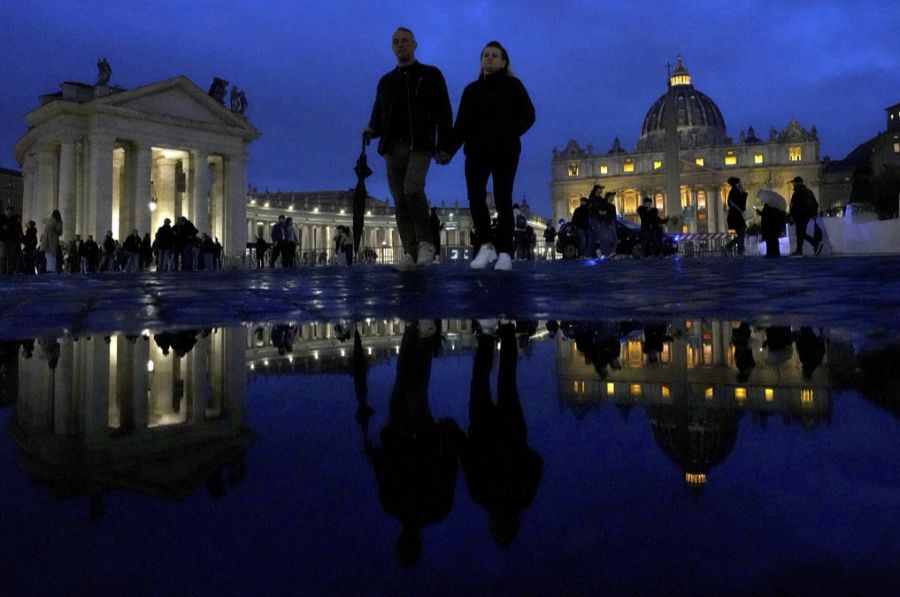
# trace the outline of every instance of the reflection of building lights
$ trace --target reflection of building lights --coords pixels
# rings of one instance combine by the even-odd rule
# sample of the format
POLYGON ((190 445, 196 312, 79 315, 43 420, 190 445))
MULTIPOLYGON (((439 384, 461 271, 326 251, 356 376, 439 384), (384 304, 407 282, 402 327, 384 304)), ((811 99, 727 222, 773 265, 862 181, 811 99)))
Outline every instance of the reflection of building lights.
POLYGON ((345 357, 345 349, 341 349, 340 351, 340 355, 341 357, 345 357))
POLYGON ((812 389, 808 388, 803 388, 805 389, 801 389, 800 395, 801 403, 805 405, 812 404, 814 397, 814 393, 812 389))
POLYGON ((700 473, 694 473, 684 472, 684 480, 687 484, 695 486, 705 485, 707 481, 707 477, 706 474, 700 473))
POLYGON ((154 371, 154 364, 152 360, 148 360, 147 365, 147 371, 151 373, 154 371))
POLYGON ((770 403, 774 398, 774 390, 771 388, 765 388, 764 391, 765 400, 770 403))
POLYGON ((639 384, 631 384, 630 389, 631 394, 636 397, 641 395, 641 385, 639 384))
POLYGON ((714 390, 711 386, 710 388, 706 388, 704 395, 706 399, 712 399, 714 395, 714 390))
POLYGON ((252 362, 250 365, 250 371, 255 370, 255 366, 252 362))
POLYGON ((746 389, 741 387, 736 387, 738 388, 734 388, 734 398, 739 401, 744 401, 747 397, 747 393, 746 389))
POLYGON ((613 382, 607 382, 606 387, 606 392, 608 396, 613 396, 614 394, 615 387, 613 382))
POLYGON ((263 363, 264 366, 268 366, 269 365, 269 361, 268 360, 264 360, 263 363))
POLYGON ((661 394, 662 398, 667 399, 670 397, 670 390, 668 386, 662 386, 661 389, 661 394))
POLYGON ((373 353, 373 351, 371 347, 368 347, 367 352, 368 355, 372 355, 373 353))

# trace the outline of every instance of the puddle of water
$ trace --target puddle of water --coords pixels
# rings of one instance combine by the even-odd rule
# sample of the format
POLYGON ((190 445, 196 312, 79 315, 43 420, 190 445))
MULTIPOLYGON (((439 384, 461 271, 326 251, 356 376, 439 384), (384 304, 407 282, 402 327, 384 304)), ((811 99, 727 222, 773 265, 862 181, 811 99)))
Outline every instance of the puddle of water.
POLYGON ((127 582, 141 593, 219 587, 234 591, 302 588, 303 593, 500 590, 518 593, 566 593, 600 589, 651 592, 673 586, 697 592, 884 589, 898 581, 900 491, 898 342, 839 330, 712 321, 636 322, 372 319, 360 322, 278 323, 243 327, 145 332, 134 336, 40 338, 0 345, 0 414, 8 431, 0 436, 0 538, 18 563, 6 580, 16 593, 112 590, 127 582))

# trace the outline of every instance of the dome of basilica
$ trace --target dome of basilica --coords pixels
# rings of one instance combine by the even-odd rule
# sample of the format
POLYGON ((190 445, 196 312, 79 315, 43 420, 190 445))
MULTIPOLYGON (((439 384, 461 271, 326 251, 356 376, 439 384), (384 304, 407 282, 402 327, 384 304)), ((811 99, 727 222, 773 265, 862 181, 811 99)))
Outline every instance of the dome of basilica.
MULTIPOLYGON (((678 56, 676 67, 670 76, 669 83, 675 95, 677 126, 680 147, 707 147, 727 143, 725 123, 720 110, 713 100, 695 88, 691 83, 690 75, 683 65, 681 56, 678 56)), ((666 101, 667 94, 664 93, 649 109, 643 121, 641 135, 637 144, 637 151, 659 151, 664 149, 665 135, 666 101)))

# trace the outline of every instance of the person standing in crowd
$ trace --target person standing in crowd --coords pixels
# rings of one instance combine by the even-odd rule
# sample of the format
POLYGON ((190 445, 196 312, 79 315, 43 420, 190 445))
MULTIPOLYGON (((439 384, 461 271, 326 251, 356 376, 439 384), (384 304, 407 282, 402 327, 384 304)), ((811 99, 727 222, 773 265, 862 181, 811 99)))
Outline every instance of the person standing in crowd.
POLYGON ((157 271, 169 271, 174 269, 173 264, 174 235, 170 218, 165 218, 162 226, 160 226, 156 232, 154 244, 157 257, 157 271))
POLYGON ((446 164, 449 160, 448 150, 452 133, 452 111, 444 77, 438 68, 420 63, 414 58, 417 42, 412 30, 401 26, 392 34, 392 49, 397 61, 397 67, 382 77, 377 86, 376 97, 369 122, 362 133, 366 142, 373 138, 379 138, 378 153, 384 157, 388 182, 395 206, 395 216, 404 254, 395 267, 398 271, 407 271, 433 262, 435 253, 429 222, 429 207, 425 189, 425 181, 432 157, 440 164, 446 164))
POLYGON ((432 237, 432 242, 435 248, 435 252, 436 258, 440 258, 441 250, 441 237, 440 233, 444 226, 437 213, 436 208, 432 207, 431 209, 430 222, 429 220, 432 237))
POLYGON ((201 257, 200 261, 204 270, 210 271, 215 269, 214 259, 215 249, 215 245, 211 237, 207 233, 202 233, 200 240, 200 251, 201 257))
POLYGON ((593 240, 591 232, 590 212, 587 197, 581 197, 579 206, 573 211, 572 218, 572 225, 574 226, 578 239, 580 256, 585 259, 590 257, 593 252, 593 240))
POLYGON ((69 244, 67 258, 66 260, 68 273, 72 274, 81 273, 81 262, 82 248, 84 243, 79 234, 75 234, 74 239, 69 244))
POLYGON ((63 231, 63 224, 59 210, 54 209, 49 218, 45 219, 43 223, 44 229, 40 241, 40 246, 41 250, 44 254, 45 264, 45 271, 48 273, 58 273, 58 254, 60 246, 59 241, 63 231))
POLYGON ((651 198, 645 196, 642 201, 642 205, 637 210, 641 223, 641 229, 642 251, 644 257, 653 256, 661 255, 663 231, 662 226, 669 219, 659 217, 659 210, 654 206, 651 198))
POLYGON ((263 269, 265 264, 265 254, 269 247, 269 243, 264 238, 263 234, 261 232, 257 238, 255 244, 255 252, 257 265, 257 269, 263 269))
POLYGON ((140 259, 141 238, 138 229, 134 229, 126 238, 123 245, 128 257, 127 264, 125 270, 129 272, 138 272, 140 267, 139 263, 140 259))
POLYGON ((197 259, 199 255, 198 246, 197 248, 199 230, 195 227, 193 223, 184 216, 180 216, 173 227, 173 234, 175 241, 175 247, 176 259, 180 259, 181 263, 180 269, 184 271, 197 270, 197 259))
POLYGON ((293 221, 292 217, 288 217, 284 222, 282 230, 283 234, 283 239, 281 243, 281 255, 283 267, 290 268, 294 268, 294 261, 295 253, 298 241, 296 230, 293 226, 293 221))
POLYGON ((479 77, 465 88, 461 98, 454 129, 454 141, 451 155, 464 145, 467 194, 474 227, 474 242, 478 247, 478 253, 470 265, 473 269, 483 269, 496 259, 495 270, 511 270, 515 223, 513 207, 513 186, 521 149, 520 137, 529 130, 535 120, 534 107, 522 82, 512 74, 508 51, 498 41, 490 41, 481 52, 479 77), (491 220, 486 198, 486 188, 489 177, 493 179, 493 193, 498 222, 496 230, 491 230, 491 220))
POLYGON ((281 254, 284 238, 285 215, 279 215, 278 220, 272 227, 271 232, 272 249, 270 259, 270 268, 274 268, 278 258, 281 254))
POLYGON ((37 263, 37 252, 38 240, 36 224, 33 220, 29 220, 24 234, 23 243, 23 252, 24 270, 26 274, 35 274, 35 270, 37 263))
POLYGON ((92 235, 88 235, 87 239, 84 243, 80 252, 82 273, 92 273, 96 272, 97 266, 99 261, 100 249, 92 235))
MULTIPOLYGON (((766 244, 766 258, 775 258, 780 257, 780 253, 779 240, 784 230, 787 214, 780 208, 769 202, 764 202, 763 208, 755 210, 761 217, 760 235, 766 244)), ((760 198, 759 191, 757 197, 760 198)))
POLYGON ((792 255, 803 255, 803 241, 808 240, 817 255, 821 253, 821 242, 817 242, 814 238, 809 236, 806 232, 809 221, 818 214, 818 203, 812 191, 806 187, 802 178, 798 176, 793 179, 794 191, 791 198, 789 212, 795 226, 796 242, 796 247, 792 255))
POLYGON ((724 253, 729 254, 736 248, 737 256, 743 256, 745 251, 745 238, 747 226, 743 215, 746 208, 747 194, 742 185, 741 180, 737 177, 729 177, 727 182, 731 188, 728 193, 726 209, 727 215, 726 220, 728 228, 734 230, 736 235, 734 238, 724 245, 722 249, 724 253))
POLYGON ((616 210, 614 203, 615 192, 607 192, 602 197, 598 196, 593 199, 589 199, 589 205, 591 217, 592 238, 594 246, 590 249, 592 256, 596 256, 597 249, 605 258, 615 255, 617 249, 616 210))
POLYGON ((106 234, 104 239, 101 244, 101 261, 98 269, 101 272, 109 272, 116 271, 115 263, 116 243, 113 237, 112 230, 106 232, 106 234))
POLYGON ((545 229, 543 235, 545 243, 543 252, 545 259, 548 255, 551 259, 555 254, 554 245, 556 237, 556 229, 550 221, 545 229))

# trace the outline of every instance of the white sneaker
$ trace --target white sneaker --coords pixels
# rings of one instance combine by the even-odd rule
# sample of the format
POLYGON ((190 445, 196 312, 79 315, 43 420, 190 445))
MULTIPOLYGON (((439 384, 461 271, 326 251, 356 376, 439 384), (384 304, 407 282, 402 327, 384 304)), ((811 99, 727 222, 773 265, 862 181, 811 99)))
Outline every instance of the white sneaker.
POLYGON ((498 255, 494 269, 500 271, 512 271, 512 261, 511 257, 508 253, 502 252, 498 255))
POLYGON ((474 269, 483 269, 491 262, 498 258, 494 246, 490 243, 483 243, 481 246, 476 256, 470 264, 470 267, 474 269))
POLYGON ((423 241, 418 244, 418 257, 416 261, 416 266, 425 266, 430 265, 434 262, 435 252, 435 248, 432 243, 423 241))
POLYGON ((404 272, 414 270, 416 266, 416 260, 409 253, 405 253, 399 262, 393 265, 394 270, 400 272, 404 272))

